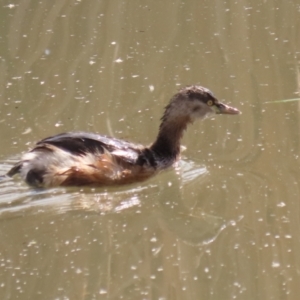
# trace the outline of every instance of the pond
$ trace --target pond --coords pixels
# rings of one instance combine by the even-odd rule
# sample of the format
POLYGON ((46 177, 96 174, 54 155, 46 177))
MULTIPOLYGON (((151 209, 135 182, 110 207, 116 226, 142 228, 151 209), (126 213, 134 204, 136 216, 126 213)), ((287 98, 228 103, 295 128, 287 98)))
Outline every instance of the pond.
POLYGON ((0 150, 0 174, 5 174, 38 140, 61 132, 76 131, 94 132, 146 145, 152 144, 156 136, 163 110, 174 93, 181 87, 197 83, 210 89, 218 99, 241 110, 243 114, 235 116, 221 116, 195 123, 186 130, 182 143, 185 149, 177 165, 146 181, 120 187, 31 189, 19 178, 2 178, 0 182, 0 299, 288 299, 297 299, 300 292, 300 241, 298 237, 300 224, 299 101, 274 102, 278 100, 300 98, 299 55, 300 4, 295 1, 283 2, 273 1, 161 1, 33 1, 21 0, 16 3, 2 3, 0 23, 0 133, 2 146, 0 150))

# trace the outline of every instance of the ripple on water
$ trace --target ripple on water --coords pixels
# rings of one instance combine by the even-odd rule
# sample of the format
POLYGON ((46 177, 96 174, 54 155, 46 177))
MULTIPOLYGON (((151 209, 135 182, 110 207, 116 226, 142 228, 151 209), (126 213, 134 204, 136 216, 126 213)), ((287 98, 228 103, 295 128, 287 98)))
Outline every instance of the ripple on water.
MULTIPOLYGON (((141 213, 148 209, 152 212, 155 205, 158 210, 156 213, 159 220, 163 223, 180 238, 188 243, 195 244, 211 243, 228 224, 220 218, 211 215, 203 214, 200 216, 191 214, 183 204, 184 200, 180 190, 188 184, 196 181, 200 183, 208 173, 207 169, 203 166, 187 160, 181 160, 174 170, 164 172, 148 181, 134 185, 104 188, 92 188, 88 187, 80 188, 55 188, 43 190, 39 190, 30 188, 20 180, 9 178, 3 178, 0 182, 0 219, 6 219, 18 216, 31 215, 45 213, 63 214, 72 211, 96 214, 123 214, 127 212, 141 213), (167 200, 171 201, 172 206, 177 207, 177 210, 170 210, 170 204, 167 200), (195 230, 187 228, 186 223, 189 223, 195 230)), ((0 164, 0 174, 5 174, 15 162, 15 160, 10 160, 0 164)))

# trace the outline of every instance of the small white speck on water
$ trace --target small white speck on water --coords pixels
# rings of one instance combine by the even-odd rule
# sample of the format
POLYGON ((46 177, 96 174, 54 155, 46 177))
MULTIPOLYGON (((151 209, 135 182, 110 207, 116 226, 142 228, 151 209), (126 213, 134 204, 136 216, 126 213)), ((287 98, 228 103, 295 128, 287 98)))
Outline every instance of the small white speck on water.
POLYGON ((272 263, 272 267, 275 268, 281 267, 280 266, 280 262, 276 261, 273 261, 272 263))
POLYGON ((28 128, 24 131, 21 133, 24 135, 29 134, 32 130, 30 127, 28 128))
POLYGON ((10 9, 15 8, 17 6, 14 4, 8 4, 6 7, 10 9))

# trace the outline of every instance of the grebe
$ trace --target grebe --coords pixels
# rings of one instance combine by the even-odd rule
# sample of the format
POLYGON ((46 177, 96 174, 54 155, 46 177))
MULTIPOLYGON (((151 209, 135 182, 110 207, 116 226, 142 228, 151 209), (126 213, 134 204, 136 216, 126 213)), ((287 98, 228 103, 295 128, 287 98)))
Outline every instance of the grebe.
POLYGON ((31 187, 75 186, 93 185, 98 186, 124 184, 144 180, 164 169, 170 167, 179 158, 180 150, 180 141, 187 125, 197 119, 202 119, 214 114, 240 114, 239 110, 221 103, 215 98, 210 90, 200 86, 189 86, 182 89, 172 97, 164 112, 159 129, 158 135, 154 143, 148 147, 130 143, 125 141, 92 133, 78 132, 62 133, 39 141, 31 151, 23 155, 22 159, 6 174, 11 177, 18 173, 31 187))

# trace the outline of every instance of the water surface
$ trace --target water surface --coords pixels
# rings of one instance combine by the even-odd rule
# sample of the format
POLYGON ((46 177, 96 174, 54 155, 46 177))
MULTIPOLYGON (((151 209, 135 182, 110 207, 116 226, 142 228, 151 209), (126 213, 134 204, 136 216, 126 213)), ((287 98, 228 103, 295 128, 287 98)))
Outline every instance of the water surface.
POLYGON ((240 109, 244 114, 237 116, 220 116, 190 126, 182 142, 187 148, 179 165, 145 182, 117 188, 60 188, 45 190, 30 190, 19 178, 0 181, 0 299, 267 299, 299 299, 300 244, 298 234, 300 221, 299 194, 299 105, 297 101, 286 103, 266 103, 271 101, 299 97, 299 47, 300 5, 296 2, 260 1, 188 1, 141 2, 129 1, 22 1, 2 5, 0 11, 0 91, 0 133, 2 146, 0 150, 0 171, 2 175, 38 140, 57 133, 73 130, 92 131, 148 145, 155 138, 163 108, 179 87, 190 84, 200 84, 211 89, 219 99, 240 109))

